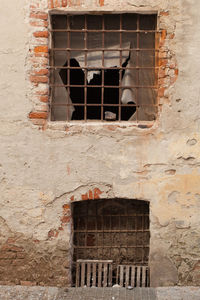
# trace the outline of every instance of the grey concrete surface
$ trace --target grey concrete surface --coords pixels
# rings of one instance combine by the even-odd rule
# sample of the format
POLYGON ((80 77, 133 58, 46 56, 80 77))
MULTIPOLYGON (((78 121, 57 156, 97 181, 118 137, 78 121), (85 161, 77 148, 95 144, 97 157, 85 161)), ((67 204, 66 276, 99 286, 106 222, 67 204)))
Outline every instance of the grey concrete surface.
POLYGON ((44 287, 34 286, 36 287, 12 286, 0 286, 0 300, 103 300, 101 299, 110 300, 190 300, 200 300, 200 287, 175 287, 153 288, 135 288, 131 290, 124 288, 70 288, 44 287))

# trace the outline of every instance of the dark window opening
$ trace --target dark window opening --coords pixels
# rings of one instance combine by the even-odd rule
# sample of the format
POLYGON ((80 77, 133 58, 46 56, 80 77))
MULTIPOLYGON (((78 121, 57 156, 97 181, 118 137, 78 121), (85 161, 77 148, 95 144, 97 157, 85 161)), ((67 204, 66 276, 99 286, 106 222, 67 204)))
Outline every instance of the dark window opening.
MULTIPOLYGON (((109 69, 104 71, 104 104, 110 105, 103 108, 103 114, 106 120, 118 120, 118 107, 112 104, 118 105, 119 93, 118 85, 119 83, 119 70, 115 69, 109 69), (116 88, 108 88, 105 86, 116 86, 116 88)), ((74 105, 74 110, 72 114, 71 120, 84 120, 84 106, 76 106, 76 104, 84 104, 84 87, 81 86, 84 85, 84 72, 80 69, 70 69, 70 75, 69 73, 70 82, 70 86, 75 85, 80 85, 79 87, 69 87, 71 100, 74 105)), ((88 84, 87 89, 87 104, 100 104, 102 95, 102 88, 100 87, 102 80, 102 72, 100 69, 99 74, 95 74, 91 80, 88 84), (94 86, 100 86, 98 87, 92 87, 94 86)), ((96 119, 101 120, 101 106, 87 106, 87 119, 96 119)), ((133 104, 133 106, 128 107, 126 106, 121 108, 121 120, 128 120, 133 115, 136 110, 135 106, 133 101, 129 101, 128 104, 133 104)), ((59 73, 60 76, 64 85, 67 85, 67 73, 65 69, 62 69, 59 73)), ((79 62, 75 59, 70 59, 70 67, 80 67, 79 62)), ((122 66, 122 67, 126 67, 129 59, 129 57, 122 66)), ((122 79, 124 74, 125 69, 122 72, 122 79)), ((67 61, 63 67, 67 67, 67 61)))
POLYGON ((149 202, 126 199, 111 199, 107 200, 91 200, 79 202, 73 204, 73 244, 74 248, 73 257, 73 268, 72 277, 75 285, 76 265, 77 260, 112 260, 113 262, 112 284, 116 283, 117 272, 121 266, 133 265, 143 267, 148 266, 150 234, 149 229, 149 202))
POLYGON ((156 64, 157 50, 155 46, 156 42, 156 15, 122 14, 105 14, 103 15, 52 15, 52 42, 50 63, 51 75, 51 119, 59 121, 82 120, 121 121, 150 121, 155 120, 157 112, 157 89, 156 64))

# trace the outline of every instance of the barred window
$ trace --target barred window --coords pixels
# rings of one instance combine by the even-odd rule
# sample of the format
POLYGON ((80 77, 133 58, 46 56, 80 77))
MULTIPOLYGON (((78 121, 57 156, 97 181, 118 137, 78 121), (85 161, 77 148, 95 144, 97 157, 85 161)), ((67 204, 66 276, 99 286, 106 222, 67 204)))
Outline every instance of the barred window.
POLYGON ((156 39, 157 15, 136 14, 108 14, 96 15, 92 14, 78 15, 51 15, 51 47, 50 64, 51 76, 50 84, 51 102, 50 104, 52 121, 90 120, 109 121, 150 121, 155 120, 157 113, 157 87, 156 62, 157 58, 156 39))

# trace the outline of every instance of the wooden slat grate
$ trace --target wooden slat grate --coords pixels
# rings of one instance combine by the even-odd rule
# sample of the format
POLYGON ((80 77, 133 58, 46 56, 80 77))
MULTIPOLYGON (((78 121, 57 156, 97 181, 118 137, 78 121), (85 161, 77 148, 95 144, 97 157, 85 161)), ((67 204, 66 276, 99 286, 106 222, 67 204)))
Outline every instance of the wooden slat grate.
POLYGON ((126 287, 130 286, 135 287, 148 287, 149 285, 149 268, 148 266, 144 266, 126 265, 119 265, 117 269, 117 284, 118 284, 122 287, 126 287))
POLYGON ((112 265, 113 261, 111 260, 77 260, 76 269, 76 287, 85 287, 83 286, 90 287, 108 287, 112 285, 112 265))

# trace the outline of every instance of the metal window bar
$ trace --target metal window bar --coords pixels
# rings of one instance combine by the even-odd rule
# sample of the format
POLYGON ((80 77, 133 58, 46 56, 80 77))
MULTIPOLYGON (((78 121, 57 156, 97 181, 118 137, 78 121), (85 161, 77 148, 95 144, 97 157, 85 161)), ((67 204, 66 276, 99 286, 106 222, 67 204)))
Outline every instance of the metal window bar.
MULTIPOLYGON (((78 101, 75 103, 69 101, 71 88, 84 88, 84 122, 91 118, 88 115, 88 109, 94 100, 94 106, 98 107, 100 104, 100 116, 94 118, 105 122, 105 117, 104 112, 107 106, 113 107, 117 105, 118 111, 116 121, 122 121, 122 107, 123 109, 127 106, 121 102, 122 92, 124 87, 122 84, 122 73, 126 70, 136 70, 137 74, 137 80, 136 84, 129 86, 126 85, 126 88, 135 88, 136 90, 135 106, 136 110, 136 121, 139 121, 138 116, 138 108, 144 106, 148 107, 147 103, 140 103, 139 89, 141 91, 148 88, 155 92, 157 98, 158 82, 157 78, 158 72, 157 73, 158 65, 148 66, 143 66, 139 64, 139 53, 148 53, 145 55, 150 55, 150 52, 154 53, 154 60, 157 61, 158 45, 158 37, 159 32, 156 28, 156 24, 153 25, 154 29, 142 29, 140 25, 140 14, 134 14, 137 19, 137 28, 128 29, 124 29, 123 24, 123 18, 127 17, 121 14, 117 15, 119 18, 119 29, 109 29, 105 27, 105 14, 102 15, 102 24, 101 29, 92 28, 88 28, 87 24, 89 15, 84 15, 84 27, 79 29, 75 29, 70 25, 70 20, 73 16, 69 14, 66 16, 67 20, 67 26, 63 29, 53 27, 50 31, 53 36, 52 40, 54 41, 55 34, 66 33, 67 37, 67 47, 55 47, 55 43, 52 43, 51 53, 54 58, 57 52, 67 52, 67 56, 68 66, 61 66, 55 65, 55 59, 51 60, 50 68, 53 72, 57 69, 62 70, 66 69, 67 75, 67 84, 62 85, 52 81, 50 84, 51 91, 55 88, 66 88, 68 92, 68 98, 66 103, 61 103, 53 99, 51 103, 52 107, 63 106, 63 108, 67 109, 67 121, 69 121, 69 106, 73 106, 76 110, 76 106, 81 106, 83 103, 78 101), (136 34, 137 39, 137 43, 136 47, 131 47, 128 52, 136 51, 136 66, 132 67, 123 67, 122 62, 122 55, 123 51, 127 51, 127 48, 123 48, 122 40, 125 34, 136 34), (155 76, 154 85, 145 84, 139 84, 139 79, 138 79, 140 70, 154 70, 155 76), (116 51, 119 53, 119 66, 107 67, 105 65, 104 58, 105 52, 116 51), (77 67, 70 66, 70 61, 71 53, 75 51, 84 53, 85 61, 85 66, 77 67), (101 67, 90 67, 88 64, 88 53, 100 51, 102 55, 102 62, 101 67), (92 48, 88 48, 88 33, 100 33, 102 36, 102 47, 92 48), (119 81, 118 85, 106 85, 105 78, 105 70, 117 70, 119 73, 119 81), (97 69, 102 72, 102 77, 99 85, 90 85, 87 81, 87 75, 89 70, 95 70, 97 69), (84 84, 81 85, 71 84, 70 79, 70 72, 75 69, 84 71, 84 84), (119 33, 119 48, 108 48, 105 44, 105 33, 115 34, 119 33), (71 33, 80 33, 84 34, 84 47, 75 48, 71 47, 71 33), (140 45, 141 34, 155 34, 155 42, 153 47, 145 48, 140 45), (117 103, 105 103, 105 90, 112 89, 117 89, 119 90, 119 97, 117 103), (90 103, 88 103, 88 90, 94 88, 101 88, 100 103, 95 103, 96 99, 90 99, 90 103)), ((157 100, 153 101, 153 103, 151 98, 149 102, 149 107, 153 107, 157 108, 158 104, 157 100)), ((132 106, 128 104, 127 109, 132 106)))

